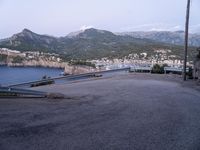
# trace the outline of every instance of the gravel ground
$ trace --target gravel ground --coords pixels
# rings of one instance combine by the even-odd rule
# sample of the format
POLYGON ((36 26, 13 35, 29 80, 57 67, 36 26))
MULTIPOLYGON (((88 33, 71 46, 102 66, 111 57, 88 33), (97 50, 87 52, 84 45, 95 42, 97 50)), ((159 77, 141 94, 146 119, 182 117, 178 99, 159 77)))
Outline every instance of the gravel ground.
POLYGON ((172 76, 135 74, 114 76, 113 78, 106 78, 97 80, 93 79, 91 81, 87 80, 65 84, 46 86, 35 89, 51 92, 59 92, 65 94, 65 99, 25 99, 21 98, 17 99, 0 99, 0 150, 200 150, 200 91, 194 88, 193 82, 186 84, 182 83, 179 76, 172 76))

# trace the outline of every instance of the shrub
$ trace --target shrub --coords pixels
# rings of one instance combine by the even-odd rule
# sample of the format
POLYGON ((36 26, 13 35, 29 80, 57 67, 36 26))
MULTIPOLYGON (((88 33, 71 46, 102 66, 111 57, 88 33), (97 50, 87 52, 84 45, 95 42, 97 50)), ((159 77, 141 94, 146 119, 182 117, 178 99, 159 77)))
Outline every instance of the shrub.
POLYGON ((192 67, 189 67, 189 71, 187 73, 189 79, 193 79, 193 71, 192 67))
POLYGON ((158 64, 155 64, 152 69, 152 73, 163 74, 164 74, 164 68, 165 66, 166 68, 167 64, 163 64, 162 66, 158 64))
POLYGON ((1 54, 0 55, 0 62, 6 62, 7 58, 7 55, 1 54))
POLYGON ((14 57, 12 63, 22 63, 23 62, 23 58, 19 56, 15 56, 17 57, 14 57))

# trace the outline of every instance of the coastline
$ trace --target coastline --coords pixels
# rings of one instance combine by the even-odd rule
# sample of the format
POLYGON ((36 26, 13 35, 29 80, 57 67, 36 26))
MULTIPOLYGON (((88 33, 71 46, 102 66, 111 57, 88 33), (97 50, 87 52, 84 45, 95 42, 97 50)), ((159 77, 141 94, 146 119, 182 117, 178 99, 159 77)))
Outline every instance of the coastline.
POLYGON ((65 69, 61 67, 47 66, 36 66, 22 65, 10 65, 4 64, 0 64, 0 67, 5 67, 3 66, 7 67, 20 68, 26 68, 30 67, 39 68, 37 67, 42 68, 46 68, 59 69, 65 69))
POLYGON ((64 71, 64 73, 71 74, 78 74, 92 72, 96 71, 97 70, 89 66, 72 65, 68 64, 70 63, 64 62, 55 62, 43 61, 39 61, 41 60, 37 61, 33 60, 34 61, 25 61, 21 63, 0 63, 0 66, 17 67, 39 67, 48 68, 63 69, 64 71))
POLYGON ((38 67, 51 68, 55 68, 64 69, 66 65, 67 67, 68 63, 64 63, 48 62, 42 63, 34 61, 35 62, 30 62, 26 63, 28 62, 18 63, 0 63, 0 66, 16 67, 38 67))

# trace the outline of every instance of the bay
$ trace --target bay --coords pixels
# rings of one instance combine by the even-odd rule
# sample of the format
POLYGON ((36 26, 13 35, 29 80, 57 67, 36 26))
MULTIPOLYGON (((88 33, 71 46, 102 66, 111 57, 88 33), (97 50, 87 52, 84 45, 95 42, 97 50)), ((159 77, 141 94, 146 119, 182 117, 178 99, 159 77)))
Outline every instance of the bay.
POLYGON ((60 75, 64 70, 64 69, 53 68, 37 67, 16 67, 0 66, 0 85, 4 85, 15 84, 19 83, 32 81, 37 80, 43 79, 41 78, 46 75, 48 77, 56 77, 60 75))

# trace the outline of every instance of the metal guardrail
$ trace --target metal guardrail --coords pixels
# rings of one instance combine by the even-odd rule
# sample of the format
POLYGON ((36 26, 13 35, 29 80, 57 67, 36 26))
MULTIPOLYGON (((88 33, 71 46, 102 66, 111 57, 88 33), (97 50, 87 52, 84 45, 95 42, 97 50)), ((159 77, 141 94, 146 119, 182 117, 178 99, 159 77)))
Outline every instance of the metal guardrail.
MULTIPOLYGON (((110 73, 122 71, 139 71, 137 70, 147 71, 151 72, 152 71, 152 67, 140 67, 137 66, 133 67, 129 67, 118 69, 108 70, 96 72, 85 73, 83 74, 73 75, 63 76, 55 77, 48 79, 38 80, 27 82, 25 82, 17 84, 12 84, 7 86, 5 86, 10 88, 12 87, 16 87, 29 85, 38 83, 43 82, 48 82, 50 80, 69 79, 68 80, 72 79, 76 79, 88 77, 88 78, 90 77, 94 77, 97 73, 97 75, 99 74, 110 73)), ((168 72, 182 72, 182 68, 168 67, 164 67, 165 74, 168 70, 168 72)), ((189 68, 187 68, 187 73, 189 70, 189 68)))
POLYGON ((42 97, 46 97, 46 94, 48 93, 39 91, 31 90, 24 89, 14 88, 4 87, 0 87, 0 98, 1 96, 1 95, 6 96, 33 96, 42 97))
POLYGON ((131 69, 129 67, 127 68, 123 68, 119 69, 109 70, 97 72, 85 73, 86 74, 72 75, 59 77, 55 77, 50 79, 39 80, 28 82, 21 83, 17 84, 10 85, 6 87, 0 87, 0 97, 11 96, 17 97, 18 96, 23 96, 40 97, 46 97, 47 95, 47 93, 45 92, 38 91, 26 89, 16 88, 12 88, 14 87, 26 85, 29 85, 42 82, 46 82, 50 80, 67 79, 73 79, 85 77, 94 77, 99 74, 108 73, 123 71, 127 71, 131 69))
MULTIPOLYGON (((164 71, 167 72, 165 71, 178 72, 183 72, 183 68, 171 67, 164 67, 164 71)), ((189 72, 189 68, 186 68, 186 72, 189 72)))
POLYGON ((134 66, 135 67, 130 67, 130 71, 147 71, 151 72, 152 71, 152 67, 146 67, 134 66))
POLYGON ((43 80, 38 80, 27 82, 20 83, 16 84, 12 84, 5 87, 11 87, 9 88, 14 87, 22 86, 25 85, 23 86, 28 85, 40 83, 44 83, 49 81, 53 79, 41 79, 43 80))
MULTIPOLYGON (((150 71, 151 72, 152 71, 152 67, 146 67, 134 66, 136 67, 132 67, 131 66, 130 71, 150 71)), ((171 67, 164 67, 164 71, 166 74, 167 70, 169 72, 183 72, 183 68, 171 67)), ((189 68, 186 68, 186 72, 189 72, 189 68)))

